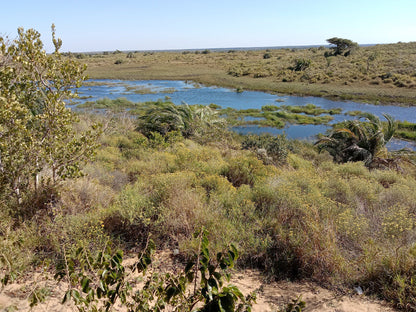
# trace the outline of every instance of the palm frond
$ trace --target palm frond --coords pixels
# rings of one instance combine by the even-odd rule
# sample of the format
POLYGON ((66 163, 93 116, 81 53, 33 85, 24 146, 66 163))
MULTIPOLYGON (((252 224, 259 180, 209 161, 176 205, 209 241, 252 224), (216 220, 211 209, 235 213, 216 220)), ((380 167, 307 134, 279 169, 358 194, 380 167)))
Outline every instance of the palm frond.
POLYGON ((387 128, 384 134, 384 139, 385 143, 387 143, 391 140, 394 135, 397 128, 397 123, 396 123, 394 118, 391 116, 387 114, 383 114, 384 117, 387 121, 387 128))
POLYGON ((344 128, 340 128, 342 129, 337 129, 333 132, 338 133, 343 133, 348 134, 351 138, 359 140, 358 139, 358 138, 354 132, 353 133, 350 129, 344 128))

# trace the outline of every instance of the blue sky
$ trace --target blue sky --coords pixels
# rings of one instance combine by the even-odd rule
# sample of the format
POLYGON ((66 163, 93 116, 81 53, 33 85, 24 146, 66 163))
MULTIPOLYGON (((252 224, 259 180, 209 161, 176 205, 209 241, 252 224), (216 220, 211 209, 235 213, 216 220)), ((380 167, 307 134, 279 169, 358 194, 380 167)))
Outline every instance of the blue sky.
POLYGON ((326 39, 333 37, 348 38, 361 44, 374 43, 388 43, 416 41, 416 0, 347 0, 343 1, 329 0, 238 0, 175 0, 126 0, 88 0, 55 1, 45 0, 6 0, 1 5, 0 34, 12 39, 16 37, 18 27, 33 28, 41 33, 47 51, 52 51, 50 29, 52 22, 56 25, 57 34, 63 41, 62 51, 82 52, 87 51, 187 49, 301 45, 326 45, 326 39))

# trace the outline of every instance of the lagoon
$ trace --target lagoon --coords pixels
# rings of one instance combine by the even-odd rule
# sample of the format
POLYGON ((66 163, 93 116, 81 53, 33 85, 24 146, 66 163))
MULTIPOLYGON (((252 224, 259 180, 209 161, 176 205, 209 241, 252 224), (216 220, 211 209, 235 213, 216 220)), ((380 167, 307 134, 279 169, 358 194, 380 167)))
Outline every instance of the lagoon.
MULTIPOLYGON (((245 109, 254 108, 259 109, 266 105, 289 105, 304 106, 308 104, 313 104, 324 109, 342 108, 341 114, 333 115, 334 119, 331 123, 355 118, 345 113, 352 111, 362 111, 371 113, 383 119, 382 114, 389 114, 397 120, 416 123, 416 106, 410 107, 387 106, 347 101, 335 101, 318 97, 308 97, 281 95, 255 91, 236 92, 235 90, 221 87, 205 86, 185 81, 154 80, 150 81, 141 80, 137 81, 117 80, 89 80, 78 91, 82 99, 77 102, 93 101, 106 97, 112 99, 124 97, 133 102, 139 102, 156 101, 160 99, 168 99, 177 105, 185 103, 190 105, 197 104, 208 105, 212 103, 219 105, 223 108, 245 109)), ((283 129, 277 129, 268 127, 250 126, 235 127, 235 131, 242 133, 271 133, 276 134, 285 133, 289 138, 314 140, 316 134, 325 132, 329 127, 325 125, 290 125, 283 129)), ((416 144, 400 140, 395 140, 393 149, 407 147, 416 150, 416 144)), ((74 103, 71 107, 76 108, 74 103)))

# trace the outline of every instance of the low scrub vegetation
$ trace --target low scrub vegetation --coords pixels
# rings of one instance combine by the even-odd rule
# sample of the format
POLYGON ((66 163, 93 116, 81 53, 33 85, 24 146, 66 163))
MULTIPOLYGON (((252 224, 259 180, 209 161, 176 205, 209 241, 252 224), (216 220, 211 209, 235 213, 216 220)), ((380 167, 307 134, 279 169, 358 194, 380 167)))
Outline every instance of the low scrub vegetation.
POLYGON ((416 94, 415 66, 416 62, 414 51, 416 43, 412 42, 359 47, 351 40, 339 38, 330 38, 331 47, 300 49, 241 50, 229 52, 225 51, 211 51, 211 53, 151 52, 136 52, 133 58, 127 58, 128 53, 122 58, 120 54, 91 54, 80 60, 88 65, 88 73, 91 78, 140 79, 160 79, 191 80, 209 85, 219 85, 241 90, 258 90, 290 94, 324 96, 336 99, 366 101, 373 103, 389 103, 413 105, 416 94), (115 64, 121 57, 124 62, 115 64))
MULTIPOLYGON (((413 156, 401 157, 395 166, 372 166, 373 162, 395 158, 383 148, 394 132, 394 121, 387 116, 384 124, 373 116, 366 114, 366 121, 353 121, 320 141, 322 152, 310 143, 289 140, 284 136, 240 136, 227 130, 214 108, 204 107, 175 106, 167 101, 134 108, 139 117, 107 110, 106 114, 76 115, 66 109, 59 96, 51 97, 66 119, 44 132, 41 121, 49 119, 43 106, 29 107, 34 103, 50 103, 42 97, 48 94, 34 86, 18 83, 11 90, 3 86, 17 81, 4 74, 10 68, 3 65, 0 116, 5 122, 1 124, 0 241, 1 283, 6 284, 37 268, 58 267, 58 277, 67 278, 72 284, 64 299, 73 299, 81 310, 110 307, 118 299, 136 309, 147 303, 191 307, 198 302, 215 310, 223 304, 233 308, 248 309, 254 297, 242 295, 236 288, 223 286, 221 281, 229 272, 218 270, 232 267, 239 249, 239 267, 259 268, 269 279, 305 279, 346 291, 358 285, 368 294, 373 294, 404 310, 415 311, 416 289, 414 278, 416 270, 415 230, 416 208, 416 170, 413 156), (131 297, 125 280, 122 253, 109 250, 139 251, 141 256, 135 268, 143 271, 150 262, 150 236, 158 248, 175 250, 179 258, 191 261, 182 275, 153 275, 143 293, 131 297), (49 156, 47 163, 39 163, 30 171, 18 171, 15 179, 7 179, 3 172, 14 173, 16 168, 3 160, 16 161, 22 169, 27 162, 27 153, 49 156), (194 290, 195 297, 182 297, 189 281, 196 283, 191 269, 200 275, 201 282, 194 290), (57 135, 56 145, 43 146, 40 133, 49 134, 53 129, 57 135), (80 153, 88 146, 87 156, 80 153), (29 87, 14 94, 9 92, 29 87)), ((245 113, 298 119, 296 113, 269 107, 245 113)), ((307 106, 304 118, 318 118, 317 107, 307 106)), ((68 81, 68 89, 49 88, 50 92, 64 92, 57 95, 72 95, 70 88, 74 82, 68 81)), ((22 33, 22 43, 38 39, 35 32, 22 33)), ((302 308, 305 304, 299 298, 290 307, 302 308)), ((57 48, 54 56, 59 59, 59 40, 53 38, 57 48)), ((39 51, 35 56, 51 61, 47 55, 39 51)), ((412 129, 413 125, 403 122, 401 128, 412 129)), ((132 105, 124 100, 117 106, 132 105)), ((35 301, 46 296, 47 289, 35 301)), ((76 66, 70 61, 65 68, 76 66)), ((1 41, 3 52, 7 45, 1 41)), ((28 72, 22 71, 23 80, 28 72)))
POLYGON ((402 163, 400 171, 374 169, 370 171, 363 162, 335 164, 328 153, 319 154, 311 144, 288 140, 284 137, 258 136, 239 137, 225 131, 210 135, 208 127, 206 134, 185 138, 180 132, 172 136, 172 132, 146 136, 142 133, 135 120, 115 115, 89 117, 106 123, 96 159, 84 167, 85 177, 63 182, 53 197, 43 197, 42 204, 34 208, 37 212, 21 223, 6 211, 18 209, 3 201, 1 228, 3 234, 0 246, 5 267, 11 278, 39 263, 60 261, 64 251, 87 248, 94 254, 110 243, 113 247, 128 250, 134 246, 145 246, 147 238, 151 233, 157 247, 177 249, 186 257, 195 252, 193 233, 203 226, 210 231, 208 235, 213 253, 220 251, 233 242, 241 252, 239 265, 259 268, 271 278, 311 279, 326 285, 343 285, 346 289, 358 284, 369 294, 374 293, 404 308, 412 303, 415 290, 411 281, 416 266, 414 252, 416 172, 408 162, 402 163))

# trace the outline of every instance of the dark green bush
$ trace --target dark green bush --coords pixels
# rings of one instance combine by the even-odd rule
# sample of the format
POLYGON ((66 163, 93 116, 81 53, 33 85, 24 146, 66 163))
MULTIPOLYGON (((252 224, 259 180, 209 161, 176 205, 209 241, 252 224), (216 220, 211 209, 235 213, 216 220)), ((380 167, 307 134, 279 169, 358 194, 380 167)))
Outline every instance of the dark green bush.
POLYGON ((267 111, 275 111, 280 109, 280 107, 275 105, 264 105, 266 106, 262 106, 261 110, 264 112, 267 111))
POLYGON ((261 159, 267 163, 267 159, 276 165, 281 165, 286 163, 290 147, 289 141, 287 140, 285 135, 281 135, 273 136, 269 134, 264 134, 260 135, 248 135, 244 137, 242 144, 242 149, 249 149, 257 152, 261 159), (262 155, 261 152, 262 148, 266 153, 262 155))
POLYGON ((310 59, 306 59, 300 58, 302 59, 296 59, 295 62, 294 66, 289 69, 292 69, 294 71, 303 71, 308 68, 311 64, 311 60, 310 59))

